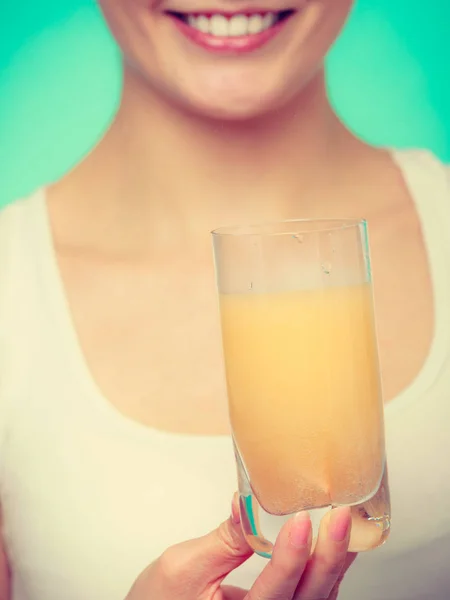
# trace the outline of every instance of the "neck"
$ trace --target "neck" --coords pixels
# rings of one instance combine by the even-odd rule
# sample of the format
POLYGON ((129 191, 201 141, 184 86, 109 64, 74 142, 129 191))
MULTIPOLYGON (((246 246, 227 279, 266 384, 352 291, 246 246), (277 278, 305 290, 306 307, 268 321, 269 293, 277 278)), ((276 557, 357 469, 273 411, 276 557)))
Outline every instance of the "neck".
POLYGON ((319 73, 300 96, 282 110, 252 121, 232 122, 205 119, 183 112, 160 99, 135 73, 126 68, 122 102, 116 118, 104 139, 89 158, 96 174, 103 170, 104 177, 98 178, 103 189, 94 192, 97 197, 116 198, 116 204, 121 205, 128 221, 135 215, 139 222, 153 222, 157 231, 179 227, 200 230, 252 220, 258 221, 308 216, 310 211, 304 199, 327 198, 341 172, 347 147, 354 147, 354 139, 338 120, 328 102, 323 73, 319 73), (105 189, 105 181, 109 181, 109 189, 105 189))

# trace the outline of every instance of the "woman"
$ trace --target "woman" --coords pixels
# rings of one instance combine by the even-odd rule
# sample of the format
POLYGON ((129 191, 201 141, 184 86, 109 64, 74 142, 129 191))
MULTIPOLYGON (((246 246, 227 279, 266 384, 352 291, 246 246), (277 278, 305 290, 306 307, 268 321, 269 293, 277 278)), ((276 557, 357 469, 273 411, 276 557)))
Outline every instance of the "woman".
POLYGON ((449 450, 450 331, 444 315, 450 301, 450 185, 446 168, 423 151, 399 153, 372 148, 354 137, 337 118, 327 100, 323 69, 324 56, 344 25, 352 0, 248 0, 101 0, 102 10, 125 56, 123 100, 115 120, 102 141, 81 164, 58 183, 5 209, 0 219, 1 293, 1 493, 5 555, 2 600, 9 598, 6 573, 11 572, 13 600, 122 600, 131 588, 128 600, 157 599, 242 598, 246 592, 218 587, 229 572, 228 582, 251 590, 246 598, 336 598, 339 580, 353 557, 346 557, 349 522, 346 510, 338 510, 307 565, 309 520, 302 515, 285 525, 272 563, 249 557, 234 516, 208 537, 194 540, 221 522, 236 482, 227 422, 209 231, 217 226, 301 217, 366 217, 370 225, 381 360, 386 402, 387 446, 395 521, 391 537, 383 548, 360 556, 341 585, 344 600, 444 600, 450 587, 450 521, 446 504, 450 489, 444 457, 449 450))

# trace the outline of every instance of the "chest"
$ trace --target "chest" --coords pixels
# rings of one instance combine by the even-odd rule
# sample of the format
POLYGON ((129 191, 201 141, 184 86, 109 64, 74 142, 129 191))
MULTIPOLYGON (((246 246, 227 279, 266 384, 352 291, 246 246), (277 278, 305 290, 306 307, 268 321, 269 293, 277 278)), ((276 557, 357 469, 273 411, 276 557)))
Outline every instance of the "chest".
POLYGON ((220 334, 220 323, 212 265, 193 265, 186 261, 156 269, 146 266, 104 265, 100 268, 93 263, 75 262, 70 259, 61 261, 61 270, 70 307, 71 317, 80 342, 81 360, 86 361, 91 376, 104 396, 123 413, 137 421, 158 429, 198 434, 207 433, 222 433, 228 430, 227 413, 220 334))
MULTIPOLYGON (((59 261, 75 329, 79 338, 82 355, 101 392, 121 411, 135 420, 159 429, 195 433, 224 433, 228 427, 219 317, 212 260, 209 255, 200 263, 186 257, 156 270, 149 264, 97 264, 93 261, 74 259, 69 255, 59 261)), ((429 350, 433 332, 433 301, 426 253, 416 215, 410 212, 391 222, 373 223, 372 262, 379 347, 385 398, 390 400, 410 383, 420 371, 429 350)))

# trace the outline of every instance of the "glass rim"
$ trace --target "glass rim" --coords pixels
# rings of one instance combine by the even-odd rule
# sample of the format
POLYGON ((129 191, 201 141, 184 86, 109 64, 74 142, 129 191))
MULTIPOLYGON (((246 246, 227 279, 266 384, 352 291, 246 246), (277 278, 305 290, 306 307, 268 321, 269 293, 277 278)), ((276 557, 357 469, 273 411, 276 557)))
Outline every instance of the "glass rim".
POLYGON ((211 235, 215 237, 230 236, 234 237, 255 236, 266 237, 270 236, 297 235, 302 235, 335 232, 367 225, 367 220, 359 218, 307 218, 303 219, 295 219, 265 222, 254 224, 249 224, 220 227, 211 231, 211 235), (306 223, 317 227, 307 228, 306 223))

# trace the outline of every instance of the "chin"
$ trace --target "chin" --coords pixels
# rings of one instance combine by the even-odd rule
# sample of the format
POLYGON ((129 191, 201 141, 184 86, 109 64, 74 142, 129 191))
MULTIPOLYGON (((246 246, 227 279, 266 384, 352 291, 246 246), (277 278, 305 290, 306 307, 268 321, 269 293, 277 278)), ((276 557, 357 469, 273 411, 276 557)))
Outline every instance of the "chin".
POLYGON ((218 120, 231 122, 236 121, 249 121, 262 118, 265 116, 282 109, 287 102, 284 98, 268 97, 269 98, 255 97, 247 98, 243 101, 236 102, 234 98, 227 99, 222 97, 215 99, 193 98, 188 102, 183 103, 186 111, 194 114, 198 117, 206 119, 218 120))
POLYGON ((183 90, 178 89, 175 100, 179 109, 201 118, 226 121, 248 121, 263 118, 281 110, 289 104, 299 91, 296 84, 295 89, 278 80, 274 81, 259 82, 259 85, 246 85, 222 87, 190 86, 183 90))

